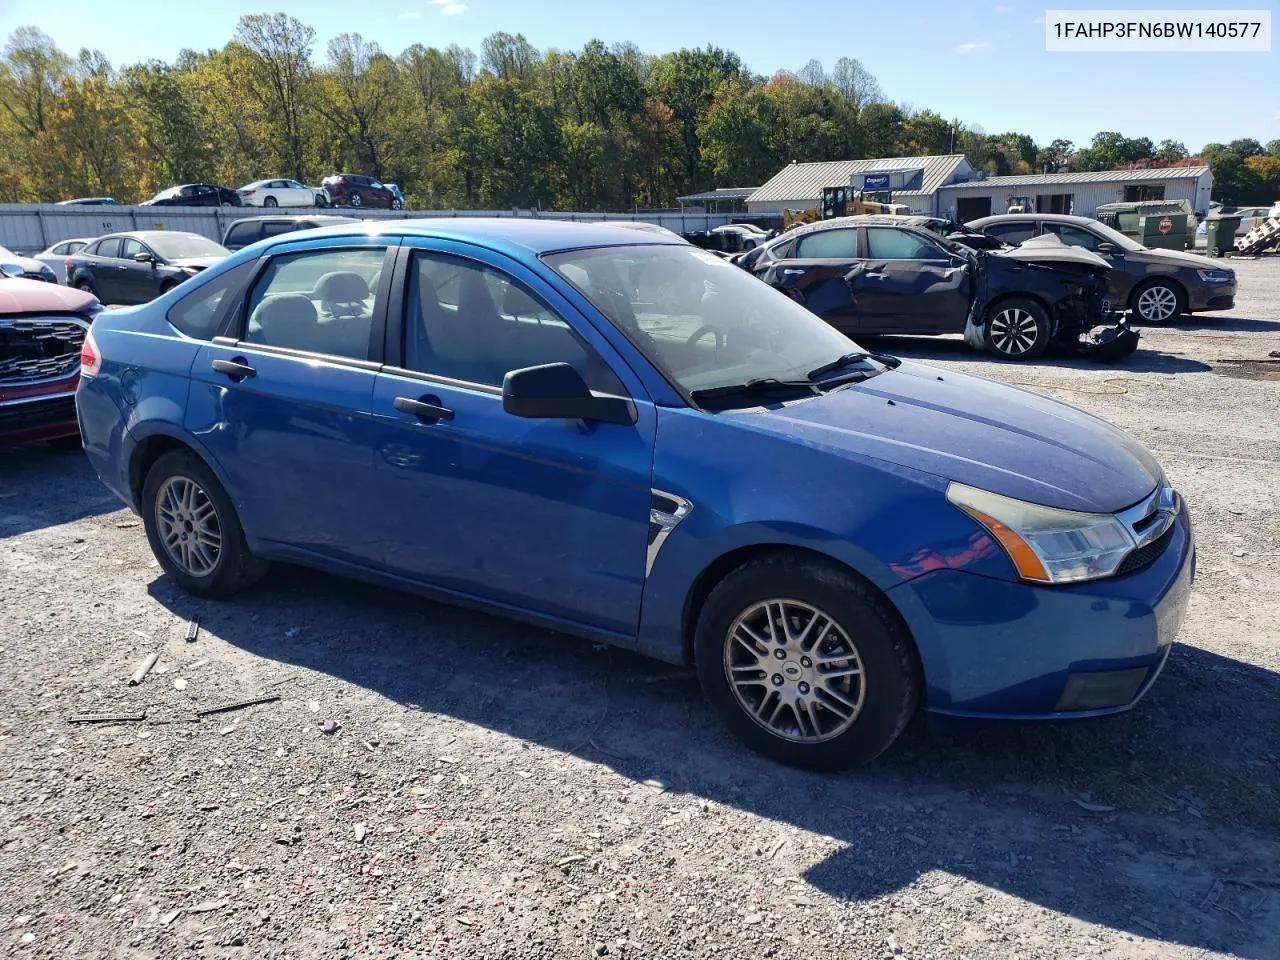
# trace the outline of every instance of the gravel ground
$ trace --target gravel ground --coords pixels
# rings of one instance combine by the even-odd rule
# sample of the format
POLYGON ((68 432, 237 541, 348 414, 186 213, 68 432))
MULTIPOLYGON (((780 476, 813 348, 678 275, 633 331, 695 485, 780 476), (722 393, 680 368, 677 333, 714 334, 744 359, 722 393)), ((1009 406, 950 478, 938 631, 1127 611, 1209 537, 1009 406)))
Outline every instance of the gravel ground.
POLYGON ((1280 366, 1226 362, 1280 351, 1280 258, 1236 261, 1243 289, 1237 310, 1145 332, 1139 353, 1115 368, 1070 361, 1001 366, 950 340, 897 340, 883 345, 909 356, 1042 389, 1123 425, 1155 450, 1198 520, 1199 576, 1188 618, 1165 674, 1144 703, 1126 716, 1076 725, 934 730, 919 722, 872 767, 840 776, 803 774, 747 755, 709 712, 691 674, 611 649, 305 571, 279 568, 255 591, 228 603, 194 601, 161 577, 136 518, 113 502, 80 456, 37 447, 0 454, 0 650, 8 661, 0 686, 0 955, 55 958, 645 957, 1163 958, 1239 957, 1272 960, 1280 954, 1280 550, 1280 366), (146 722, 72 725, 78 712, 146 710, 146 722), (200 719, 194 711, 264 695, 277 701, 200 719), (154 650, 160 662, 140 686, 126 685, 135 666, 154 650))

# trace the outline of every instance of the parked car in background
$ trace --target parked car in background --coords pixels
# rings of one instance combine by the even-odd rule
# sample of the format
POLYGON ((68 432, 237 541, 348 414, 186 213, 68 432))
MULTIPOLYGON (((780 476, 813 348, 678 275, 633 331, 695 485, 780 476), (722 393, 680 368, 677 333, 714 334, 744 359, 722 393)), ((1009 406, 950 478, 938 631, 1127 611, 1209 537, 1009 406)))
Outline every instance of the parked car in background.
POLYGON ((363 206, 392 209, 400 209, 403 201, 397 198, 395 194, 379 181, 368 176, 351 174, 339 174, 324 178, 322 185, 328 196, 331 204, 335 206, 346 205, 359 208, 363 206))
POLYGON ((53 271, 57 282, 65 284, 67 279, 66 274, 66 262, 69 256, 78 252, 96 238, 76 238, 61 241, 52 245, 34 257, 53 271))
POLYGON ((172 187, 139 204, 143 206, 242 206, 241 200, 236 191, 213 184, 198 183, 172 187))
POLYGON ((60 201, 55 205, 119 205, 119 201, 114 198, 108 197, 90 197, 86 198, 77 198, 60 201))
POLYGON ((8 277, 20 277, 54 283, 58 282, 57 274, 46 264, 35 258, 18 255, 4 247, 0 246, 0 268, 8 277))
POLYGON ((154 299, 228 256, 229 250, 199 234, 171 231, 134 231, 110 234, 94 241, 66 261, 68 285, 93 294, 105 303, 115 305, 140 304, 154 299))
POLYGON ((402 191, 398 184, 392 183, 387 183, 383 185, 392 193, 396 202, 393 206, 394 209, 402 209, 404 205, 404 196, 402 191))
MULTIPOLYGON (((1110 268, 1104 259, 1052 240, 1022 250, 980 251, 944 239, 925 227, 910 225, 896 216, 862 215, 822 221, 789 231, 735 262, 850 336, 876 334, 964 334, 970 343, 1008 361, 1039 357, 1051 343, 1073 351, 1091 351, 1098 345, 1087 337, 1096 328, 1112 323, 1105 277, 1110 268)), ((1121 333, 1124 341, 1110 346, 1105 356, 1112 360, 1136 347, 1136 335, 1118 328, 1105 340, 1109 344, 1121 333)))
POLYGON ((1243 236, 1253 230, 1255 226, 1268 219, 1280 216, 1280 203, 1273 206, 1266 206, 1244 207, 1236 210, 1229 216, 1238 216, 1242 218, 1235 231, 1235 236, 1243 236))
POLYGON ((1147 248, 1121 233, 1093 219, 1066 215, 1044 214, 993 215, 969 222, 968 227, 1012 244, 1019 244, 1033 237, 1050 234, 1069 244, 1102 256, 1113 268, 1107 277, 1113 302, 1117 310, 1129 310, 1144 323, 1155 324, 1170 321, 1181 314, 1232 309, 1237 284, 1234 271, 1209 258, 1177 250, 1147 248))
POLYGON ((294 216, 277 215, 245 218, 234 222, 227 228, 221 244, 229 251, 235 251, 265 238, 277 236, 286 233, 345 223, 360 222, 352 218, 324 215, 294 216))
POLYGON ((277 179, 256 181, 236 190, 243 206, 258 206, 270 208, 294 206, 311 207, 328 205, 327 195, 323 189, 309 187, 296 180, 277 179))
POLYGON ((1151 454, 1119 428, 1049 397, 956 372, 869 354, 828 324, 722 259, 675 239, 602 225, 513 218, 349 224, 263 242, 148 306, 100 314, 86 342, 77 406, 88 459, 108 488, 139 513, 156 560, 172 583, 199 596, 228 597, 260 580, 271 559, 310 566, 485 609, 694 667, 708 698, 737 737, 775 760, 821 769, 869 761, 893 742, 920 707, 941 716, 1020 720, 1089 717, 1130 709, 1158 678, 1188 604, 1195 556, 1190 514, 1151 454), (674 275, 705 294, 698 302, 659 308, 648 294, 651 282, 674 275))
POLYGON ((85 292, 25 279, 1 279, 0 284, 0 446, 41 441, 67 441, 79 445, 74 395, 79 375, 81 350, 87 329, 102 307, 96 298, 85 292))

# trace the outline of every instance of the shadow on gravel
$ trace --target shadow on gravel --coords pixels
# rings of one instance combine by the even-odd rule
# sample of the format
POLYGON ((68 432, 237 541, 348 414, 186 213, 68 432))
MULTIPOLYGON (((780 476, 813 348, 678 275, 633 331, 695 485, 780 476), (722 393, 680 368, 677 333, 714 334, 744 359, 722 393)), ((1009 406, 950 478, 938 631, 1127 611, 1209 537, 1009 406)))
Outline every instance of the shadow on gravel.
MULTIPOLYGON (((896 336, 860 337, 857 343, 869 349, 924 362, 941 357, 963 359, 971 362, 989 364, 1002 370, 1015 371, 1021 365, 999 360, 989 354, 973 350, 961 338, 945 339, 930 337, 896 336)), ((1146 349, 1140 347, 1132 355, 1116 363, 1101 363, 1049 352, 1026 366, 1031 369, 1040 367, 1105 371, 1112 370, 1129 373, 1184 373, 1203 372, 1211 369, 1209 364, 1179 356, 1146 349)))
MULTIPOLYGON (((163 578, 151 583, 151 594, 180 618, 199 616, 206 631, 255 655, 331 675, 413 709, 447 716, 607 766, 634 781, 658 779, 669 789, 837 839, 844 847, 803 874, 817 890, 846 901, 867 901, 910 886, 930 871, 942 870, 1103 927, 1257 960, 1273 958, 1280 933, 1280 892, 1263 884, 1280 882, 1276 838, 1280 833, 1280 678, 1270 671, 1180 645, 1151 696, 1128 715, 1079 724, 934 731, 916 723, 889 754, 863 770, 837 775, 812 774, 774 765, 749 753, 729 737, 703 700, 693 673, 554 633, 307 571, 280 566, 259 588, 233 601, 212 604, 189 597, 163 578)), ((761 851, 747 868, 786 876, 789 852, 761 851)), ((944 880, 936 875, 913 891, 926 905, 944 880)), ((348 720, 348 735, 358 736, 363 717, 348 720)))
POLYGON ((0 449, 0 539, 119 510, 123 505, 101 484, 83 453, 44 444, 0 449))
POLYGON ((1280 320, 1254 319, 1235 317, 1219 317, 1214 314, 1201 314, 1199 315, 1184 315, 1169 326, 1180 331, 1205 331, 1231 333, 1245 333, 1280 334, 1280 320))

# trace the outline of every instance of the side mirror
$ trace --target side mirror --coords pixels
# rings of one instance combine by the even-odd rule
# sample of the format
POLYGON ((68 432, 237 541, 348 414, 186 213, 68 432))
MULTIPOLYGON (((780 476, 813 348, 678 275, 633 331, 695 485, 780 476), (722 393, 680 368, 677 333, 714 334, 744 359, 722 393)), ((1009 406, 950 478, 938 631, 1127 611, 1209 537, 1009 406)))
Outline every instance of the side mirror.
POLYGON ((502 398, 504 411, 514 416, 533 419, 576 419, 630 425, 637 422, 635 405, 629 398, 593 393, 581 376, 569 363, 559 362, 510 371, 504 377, 502 398))
POLYGON ((1096 252, 1103 254, 1111 254, 1117 252, 1117 247, 1113 244, 1109 242, 1103 242, 1098 245, 1096 252))
POLYGON ((143 251, 133 255, 133 260, 140 263, 150 263, 155 262, 155 258, 151 253, 143 251))
POLYGON ((25 272, 24 269, 20 264, 12 263, 0 263, 0 274, 6 277, 15 278, 22 278, 25 272))

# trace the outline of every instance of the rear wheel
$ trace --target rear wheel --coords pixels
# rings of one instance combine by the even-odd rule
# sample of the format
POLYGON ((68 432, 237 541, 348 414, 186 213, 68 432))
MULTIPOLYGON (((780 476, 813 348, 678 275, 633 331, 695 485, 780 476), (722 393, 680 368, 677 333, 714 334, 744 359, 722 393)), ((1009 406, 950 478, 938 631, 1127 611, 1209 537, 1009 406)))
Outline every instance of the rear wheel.
POLYGON ((1043 354, 1050 340, 1051 328, 1049 319, 1043 308, 1033 300, 1017 298, 1002 301, 988 309, 984 331, 984 340, 989 352, 1003 360, 1024 360, 1033 359, 1043 354))
POLYGON ((1168 322, 1185 312, 1185 299, 1180 289, 1171 282, 1163 280, 1154 280, 1143 285, 1134 292, 1132 300, 1132 310, 1143 323, 1156 324, 1168 322))
POLYGON ((75 283, 75 288, 97 297, 97 292, 94 286, 90 281, 81 279, 75 283))
POLYGON ((269 196, 264 199, 263 203, 263 207, 274 208, 278 207, 278 202, 276 198, 272 196, 269 196))
POLYGON ((150 546, 164 571, 187 592, 208 597, 227 597, 253 584, 266 572, 267 564, 251 555, 232 503, 211 470, 195 455, 184 450, 165 453, 152 465, 144 482, 140 507, 150 546))
POLYGON ((349 200, 351 207, 363 207, 363 196, 357 191, 353 191, 349 200))
POLYGON ((698 674, 706 695, 733 733, 751 748, 779 762, 815 769, 840 769, 868 762, 886 749, 902 731, 914 711, 919 694, 910 639, 865 582, 836 564, 797 554, 780 554, 747 563, 730 574, 711 592, 700 614, 694 640, 698 674))

